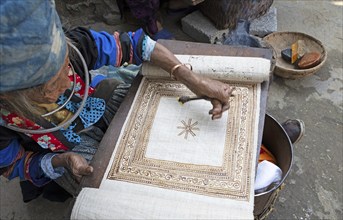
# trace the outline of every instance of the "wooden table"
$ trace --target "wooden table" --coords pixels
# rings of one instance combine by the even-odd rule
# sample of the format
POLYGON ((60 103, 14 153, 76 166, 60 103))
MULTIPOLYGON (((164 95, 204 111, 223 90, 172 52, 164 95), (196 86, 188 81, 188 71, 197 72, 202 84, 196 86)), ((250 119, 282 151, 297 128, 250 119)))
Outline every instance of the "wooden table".
MULTIPOLYGON (((134 99, 137 90, 143 76, 138 75, 135 79, 126 97, 117 112, 105 134, 100 144, 99 149, 96 153, 91 163, 94 169, 94 171, 92 175, 84 177, 81 182, 79 190, 80 190, 84 187, 88 187, 99 188, 101 182, 115 147, 124 123, 134 99)), ((218 45, 199 43, 168 40, 157 41, 162 44, 175 54, 200 55, 225 56, 256 57, 260 57, 272 60, 272 51, 268 49, 241 47, 235 47, 224 45, 218 45)), ((260 145, 261 145, 264 120, 266 109, 267 96, 269 87, 269 81, 266 81, 261 84, 260 116, 259 122, 258 145, 256 146, 259 152, 260 145)))

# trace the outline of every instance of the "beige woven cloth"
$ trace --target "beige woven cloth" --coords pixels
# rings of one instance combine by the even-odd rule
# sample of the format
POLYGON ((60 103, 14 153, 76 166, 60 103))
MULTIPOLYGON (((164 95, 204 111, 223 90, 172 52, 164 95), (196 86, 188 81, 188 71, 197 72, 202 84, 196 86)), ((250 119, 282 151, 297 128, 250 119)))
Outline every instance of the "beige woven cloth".
MULTIPOLYGON (((212 121, 208 114, 211 104, 204 100, 194 101, 181 105, 177 102, 177 98, 182 95, 193 95, 182 83, 157 75, 144 77, 139 88, 123 128, 109 164, 99 189, 84 188, 77 198, 72 212, 71 219, 253 219, 254 193, 253 181, 255 176, 256 155, 259 112, 260 88, 260 82, 266 79, 269 75, 270 64, 268 60, 252 58, 241 58, 232 60, 233 57, 215 57, 216 59, 205 57, 208 63, 195 62, 204 59, 203 56, 191 56, 194 61, 190 63, 200 71, 207 72, 216 67, 219 58, 221 67, 230 65, 234 72, 249 77, 242 77, 238 80, 232 81, 227 77, 227 82, 236 87, 236 95, 230 99, 231 107, 220 120, 212 121), (252 83, 252 75, 258 82, 252 83), (245 68, 255 62, 252 68, 245 68)), ((148 69, 149 73, 162 72, 157 68, 144 66, 143 71, 148 69)), ((186 57, 177 57, 181 60, 186 57)), ((219 71, 214 71, 217 75, 219 71)))

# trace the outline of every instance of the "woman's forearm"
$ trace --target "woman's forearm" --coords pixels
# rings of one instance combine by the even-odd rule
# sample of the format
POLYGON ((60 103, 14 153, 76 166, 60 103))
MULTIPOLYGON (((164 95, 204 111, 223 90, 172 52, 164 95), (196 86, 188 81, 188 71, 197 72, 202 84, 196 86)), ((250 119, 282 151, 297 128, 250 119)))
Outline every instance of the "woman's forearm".
MULTIPOLYGON (((172 52, 162 45, 158 43, 156 43, 155 47, 151 55, 151 59, 150 61, 157 66, 161 67, 163 69, 170 74, 171 74, 171 72, 172 68, 181 63, 175 56, 172 52)), ((181 66, 174 70, 173 72, 173 77, 174 77, 181 82, 185 84, 188 88, 195 87, 193 86, 200 83, 200 78, 186 67, 187 66, 181 66)))

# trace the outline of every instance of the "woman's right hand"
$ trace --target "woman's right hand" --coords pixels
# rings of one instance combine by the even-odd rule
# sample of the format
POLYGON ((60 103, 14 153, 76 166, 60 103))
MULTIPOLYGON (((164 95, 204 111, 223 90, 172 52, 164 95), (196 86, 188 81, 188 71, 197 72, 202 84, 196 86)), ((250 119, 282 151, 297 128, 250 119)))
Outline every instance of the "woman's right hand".
POLYGON ((75 177, 76 181, 80 182, 82 177, 82 176, 86 176, 91 174, 93 171, 93 167, 89 165, 85 159, 80 155, 76 153, 72 152, 66 152, 57 155, 52 158, 52 164, 54 168, 59 167, 64 167, 64 168, 69 170, 73 175, 75 177))
POLYGON ((223 112, 227 111, 230 106, 230 97, 233 96, 233 91, 236 89, 228 84, 202 76, 200 76, 192 72, 191 70, 184 66, 182 66, 176 70, 174 75, 178 80, 184 84, 194 93, 199 97, 207 97, 211 103, 213 108, 209 112, 213 120, 221 118, 223 112))
POLYGON ((212 119, 219 119, 222 115, 222 113, 229 109, 230 106, 229 99, 233 92, 234 88, 229 85, 216 80, 213 80, 206 77, 202 77, 196 74, 187 67, 183 65, 179 65, 182 63, 174 56, 174 54, 161 44, 156 43, 155 47, 151 55, 151 62, 156 65, 168 72, 179 81, 185 85, 194 93, 199 97, 204 96, 208 97, 211 102, 213 108, 209 112, 210 115, 212 115, 212 119))

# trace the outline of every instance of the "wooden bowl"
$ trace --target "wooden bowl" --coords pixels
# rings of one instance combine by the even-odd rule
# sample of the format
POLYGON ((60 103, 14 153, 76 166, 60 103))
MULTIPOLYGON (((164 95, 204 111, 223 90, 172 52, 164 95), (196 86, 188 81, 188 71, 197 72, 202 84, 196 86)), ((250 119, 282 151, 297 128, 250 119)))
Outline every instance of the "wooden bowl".
POLYGON ((275 32, 270 34, 263 38, 264 41, 271 45, 275 52, 276 56, 276 62, 274 72, 278 76, 289 79, 296 79, 315 74, 324 64, 327 58, 327 53, 322 43, 318 40, 313 37, 303 33, 297 32, 275 32), (309 52, 318 52, 321 54, 321 58, 319 64, 311 68, 305 69, 299 69, 294 65, 289 63, 282 59, 281 55, 281 51, 287 48, 290 48, 293 43, 298 40, 303 40, 308 51, 309 52))

